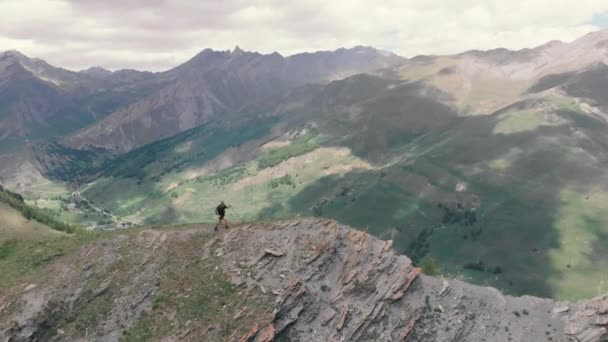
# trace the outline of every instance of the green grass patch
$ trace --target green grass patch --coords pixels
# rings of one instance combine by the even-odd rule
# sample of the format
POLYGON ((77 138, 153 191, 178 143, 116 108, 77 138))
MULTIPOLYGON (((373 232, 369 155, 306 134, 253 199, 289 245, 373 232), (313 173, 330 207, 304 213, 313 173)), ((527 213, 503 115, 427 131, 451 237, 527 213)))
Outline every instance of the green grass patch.
POLYGON ((16 251, 18 247, 18 242, 15 240, 9 240, 0 245, 0 260, 8 257, 16 251))
POLYGON ((198 177, 197 180, 200 183, 207 182, 211 183, 215 186, 222 186, 230 184, 235 182, 241 179, 250 174, 249 166, 243 165, 237 166, 221 170, 214 174, 209 176, 202 177, 198 177))
POLYGON ((513 112, 502 115, 499 122, 494 129, 493 133, 498 134, 510 134, 531 131, 543 126, 553 126, 557 123, 548 121, 545 117, 548 114, 541 112, 522 111, 518 112, 513 112))
POLYGON ((75 250, 80 246, 95 239, 98 234, 88 233, 83 233, 77 235, 60 237, 51 239, 39 240, 14 240, 3 243, 0 247, 0 279, 0 289, 5 288, 20 281, 24 277, 33 275, 44 270, 46 265, 53 260, 75 250))
POLYGON ((213 319, 219 312, 219 310, 231 300, 236 291, 234 287, 229 281, 221 279, 216 274, 214 279, 207 279, 194 288, 188 298, 180 298, 177 305, 178 310, 178 314, 187 319, 213 319))
POLYGON ((169 335, 172 329, 170 322, 166 319, 158 320, 154 320, 154 318, 144 313, 133 327, 126 331, 121 339, 122 342, 145 342, 158 339, 169 335))
POLYGON ((258 167, 261 169, 275 166, 287 159, 308 153, 320 147, 321 140, 318 134, 314 132, 308 132, 291 141, 289 145, 273 149, 269 151, 258 160, 258 167))
POLYGON ((162 307, 164 303, 168 301, 174 294, 172 293, 164 293, 157 295, 154 299, 152 305, 152 309, 155 310, 156 310, 162 307))
POLYGON ((290 186, 294 188, 296 187, 296 184, 293 177, 289 174, 287 174, 283 176, 278 178, 272 179, 269 184, 270 188, 276 188, 282 185, 285 185, 290 186))
POLYGON ((608 275, 605 271, 604 265, 608 262, 608 252, 605 247, 608 242, 608 215, 606 211, 606 203, 608 203, 608 193, 602 192, 594 192, 583 194, 570 190, 562 190, 561 195, 562 205, 557 213, 554 225, 559 239, 559 245, 551 249, 549 255, 555 273, 550 279, 556 297, 569 299, 573 300, 598 296, 608 291, 608 275))

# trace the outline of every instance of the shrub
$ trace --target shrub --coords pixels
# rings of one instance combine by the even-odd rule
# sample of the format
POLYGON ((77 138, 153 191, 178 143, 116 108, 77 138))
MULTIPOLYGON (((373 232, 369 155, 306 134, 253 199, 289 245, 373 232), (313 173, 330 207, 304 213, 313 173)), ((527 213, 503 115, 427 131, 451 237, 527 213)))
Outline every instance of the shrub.
POLYGON ((276 188, 280 186, 281 185, 289 185, 295 187, 295 183, 291 175, 287 174, 282 177, 270 180, 269 186, 272 188, 276 188))
POLYGON ((437 276, 441 273, 434 258, 433 258, 429 256, 425 256, 422 260, 421 264, 422 270, 423 273, 430 276, 437 276))
POLYGON ((294 140, 287 146, 271 150, 259 159, 258 164, 259 169, 262 169, 275 166, 283 161, 312 151, 318 148, 320 144, 316 138, 316 133, 309 133, 294 140))

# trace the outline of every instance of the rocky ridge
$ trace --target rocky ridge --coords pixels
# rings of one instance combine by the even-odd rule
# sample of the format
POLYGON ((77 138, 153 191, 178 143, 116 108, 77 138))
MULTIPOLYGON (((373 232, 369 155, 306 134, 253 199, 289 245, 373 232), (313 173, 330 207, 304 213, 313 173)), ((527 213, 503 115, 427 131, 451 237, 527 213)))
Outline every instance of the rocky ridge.
POLYGON ((190 227, 183 229, 152 229, 117 234, 86 244, 54 261, 38 284, 21 284, 4 293, 0 290, 0 341, 75 340, 115 341, 129 335, 142 320, 162 318, 169 327, 150 339, 205 341, 584 341, 605 341, 608 325, 608 296, 573 303, 559 302, 541 298, 504 296, 497 289, 474 286, 455 280, 425 276, 407 257, 394 253, 391 241, 383 241, 330 220, 302 220, 244 225, 215 234, 210 227, 190 227), (190 280, 199 274, 226 280, 228 292, 217 292, 204 300, 206 307, 196 316, 181 316, 188 302, 204 291, 190 280), (85 327, 75 328, 88 303, 94 303, 104 297, 109 306, 85 327), (216 305, 213 299, 227 293, 227 297, 216 305), (178 273, 182 278, 172 281, 172 272, 178 273), (213 319, 203 319, 211 311, 213 319))

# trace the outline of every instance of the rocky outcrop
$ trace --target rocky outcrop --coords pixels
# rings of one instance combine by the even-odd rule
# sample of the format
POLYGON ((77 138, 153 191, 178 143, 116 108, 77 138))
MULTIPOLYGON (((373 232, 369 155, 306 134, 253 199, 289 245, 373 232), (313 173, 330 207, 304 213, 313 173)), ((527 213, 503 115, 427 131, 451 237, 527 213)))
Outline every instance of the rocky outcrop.
POLYGON ((459 281, 424 276, 406 256, 397 255, 391 248, 392 241, 382 241, 363 233, 331 221, 305 221, 278 224, 267 230, 252 225, 225 235, 219 239, 215 253, 220 253, 228 264, 240 259, 256 260, 250 264, 257 276, 251 279, 234 278, 235 283, 245 282, 250 286, 259 286, 276 295, 274 318, 264 325, 259 325, 243 340, 252 341, 270 341, 279 337, 293 341, 554 341, 599 341, 606 335, 608 324, 608 296, 570 304, 532 297, 517 297, 503 296, 497 289, 473 286, 459 281), (249 242, 245 247, 235 250, 231 248, 233 241, 242 239, 249 242), (260 252, 270 248, 277 253, 260 252))
MULTIPOLYGON (((383 241, 333 221, 305 219, 297 221, 246 225, 215 234, 209 227, 193 227, 182 230, 145 231, 129 236, 123 235, 81 247, 78 256, 80 266, 70 269, 60 261, 49 268, 48 281, 0 297, 0 341, 33 341, 52 337, 56 341, 82 340, 82 331, 86 331, 85 340, 117 341, 145 316, 149 322, 156 315, 171 323, 163 332, 162 340, 221 341, 574 341, 604 341, 607 335, 608 321, 608 296, 574 303, 556 302, 548 299, 504 296, 497 289, 474 286, 459 281, 425 276, 409 259, 393 252, 391 241, 383 241), (189 281, 200 275, 208 275, 210 279, 225 278, 231 285, 230 296, 214 304, 213 298, 204 296, 204 310, 194 307, 189 310, 203 316, 213 311, 216 318, 198 322, 194 315, 183 323, 179 318, 187 299, 197 296, 196 284, 189 281), (82 307, 105 297, 103 302, 110 305, 85 327, 74 330, 75 322, 81 322, 82 307), (245 304, 247 299, 259 293, 257 305, 245 304), (167 284, 173 284, 170 292, 162 293, 167 284), (219 319, 225 312, 230 322, 219 319), (86 279, 97 279, 93 286, 86 279)), ((216 297, 226 292, 213 290, 216 297)))

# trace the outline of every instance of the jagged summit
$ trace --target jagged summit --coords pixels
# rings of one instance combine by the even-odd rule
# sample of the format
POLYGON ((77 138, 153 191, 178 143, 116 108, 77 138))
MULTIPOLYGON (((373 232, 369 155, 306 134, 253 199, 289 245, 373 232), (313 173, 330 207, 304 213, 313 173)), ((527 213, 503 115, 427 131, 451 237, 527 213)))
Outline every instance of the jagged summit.
POLYGON ((99 66, 94 66, 81 71, 79 72, 93 76, 100 77, 110 76, 113 72, 109 70, 99 66))
POLYGON ((233 50, 232 49, 232 54, 235 55, 239 55, 245 52, 245 51, 241 49, 237 44, 233 50))
POLYGON ((608 296, 570 304, 532 297, 515 298, 503 295, 495 289, 472 286, 459 281, 423 276, 407 257, 397 255, 391 248, 393 242, 380 240, 330 220, 302 220, 243 225, 215 234, 210 227, 193 226, 180 230, 141 230, 135 233, 115 234, 67 251, 50 265, 47 273, 30 278, 29 283, 15 285, 6 296, 0 296, 0 339, 29 341, 52 338, 56 341, 73 341, 88 336, 98 340, 117 340, 123 336, 135 338, 144 332, 146 339, 156 340, 223 341, 523 341, 602 341, 608 324, 608 296), (96 319, 83 319, 88 312, 94 312, 96 319))

